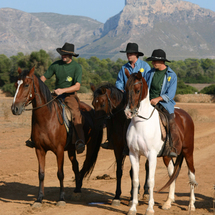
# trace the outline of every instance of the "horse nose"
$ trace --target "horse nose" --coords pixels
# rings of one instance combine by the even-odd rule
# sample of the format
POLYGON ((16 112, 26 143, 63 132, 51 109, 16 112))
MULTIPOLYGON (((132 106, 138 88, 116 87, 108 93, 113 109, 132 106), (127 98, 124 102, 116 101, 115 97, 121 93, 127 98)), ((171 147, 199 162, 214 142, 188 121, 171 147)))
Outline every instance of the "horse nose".
POLYGON ((131 112, 129 110, 125 109, 125 111, 124 111, 127 118, 127 119, 131 119, 131 112))
POLYGON ((11 107, 11 110, 14 115, 18 115, 19 108, 13 104, 11 107))

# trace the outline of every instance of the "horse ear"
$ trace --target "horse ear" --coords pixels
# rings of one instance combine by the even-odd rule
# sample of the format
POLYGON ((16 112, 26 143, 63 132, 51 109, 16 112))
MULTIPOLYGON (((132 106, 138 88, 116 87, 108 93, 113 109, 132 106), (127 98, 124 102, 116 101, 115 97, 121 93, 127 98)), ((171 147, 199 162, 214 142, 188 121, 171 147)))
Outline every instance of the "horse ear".
POLYGON ((130 74, 127 68, 125 68, 125 74, 127 77, 128 79, 130 76, 130 74))
POLYGON ((91 90, 94 92, 95 91, 95 87, 93 83, 90 83, 91 90))
POLYGON ((35 70, 35 66, 30 70, 29 75, 29 76, 33 76, 35 70))
POLYGON ((142 79, 142 73, 139 71, 138 70, 137 77, 139 80, 142 79))
POLYGON ((18 67, 18 72, 20 75, 22 71, 20 67, 18 67))
POLYGON ((106 88, 102 86, 101 89, 102 94, 105 94, 106 92, 106 88))

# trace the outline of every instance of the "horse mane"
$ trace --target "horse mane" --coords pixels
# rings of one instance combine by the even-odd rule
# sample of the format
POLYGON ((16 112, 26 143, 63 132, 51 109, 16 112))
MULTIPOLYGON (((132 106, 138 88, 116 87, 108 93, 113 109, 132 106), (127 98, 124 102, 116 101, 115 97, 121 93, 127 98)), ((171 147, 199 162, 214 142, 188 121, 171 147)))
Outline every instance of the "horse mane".
POLYGON ((110 96, 113 100, 114 97, 116 100, 121 102, 123 99, 123 102, 125 102, 124 93, 115 86, 113 84, 107 83, 108 84, 104 84, 98 87, 94 92, 94 98, 98 97, 99 96, 104 94, 102 90, 102 88, 106 88, 106 89, 110 90, 111 93, 110 96))
MULTIPOLYGON (((47 86, 43 81, 41 81, 40 77, 38 75, 34 74, 35 76, 38 80, 40 92, 43 96, 45 100, 45 103, 47 103, 52 100, 52 96, 50 91, 48 87, 47 86)), ((25 79, 27 75, 28 76, 29 74, 29 70, 23 70, 19 76, 21 79, 25 79)), ((48 106, 51 111, 52 103, 52 102, 51 102, 46 106, 48 106)))

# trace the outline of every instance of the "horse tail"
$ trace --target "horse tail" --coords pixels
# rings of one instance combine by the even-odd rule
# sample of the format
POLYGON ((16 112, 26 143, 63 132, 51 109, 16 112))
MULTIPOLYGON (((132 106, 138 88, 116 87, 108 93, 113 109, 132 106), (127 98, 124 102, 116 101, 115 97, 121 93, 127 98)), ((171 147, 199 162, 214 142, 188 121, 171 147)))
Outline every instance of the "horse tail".
POLYGON ((160 192, 170 186, 173 181, 176 180, 177 176, 178 177, 182 164, 184 156, 183 157, 182 151, 181 153, 177 158, 175 164, 174 171, 169 180, 162 188, 157 191, 158 192, 160 192))
POLYGON ((84 162, 83 166, 80 172, 81 178, 83 178, 89 175, 90 176, 94 168, 98 156, 99 148, 100 150, 100 145, 102 141, 103 134, 103 130, 94 130, 93 134, 91 135, 91 139, 89 143, 87 145, 87 151, 86 158, 84 162))

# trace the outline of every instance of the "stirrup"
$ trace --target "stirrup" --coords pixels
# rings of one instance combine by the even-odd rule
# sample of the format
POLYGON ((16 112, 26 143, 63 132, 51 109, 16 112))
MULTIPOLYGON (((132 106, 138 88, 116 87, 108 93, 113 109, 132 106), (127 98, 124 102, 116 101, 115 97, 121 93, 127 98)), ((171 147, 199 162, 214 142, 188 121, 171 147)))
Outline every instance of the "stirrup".
POLYGON ((25 145, 31 148, 34 148, 35 147, 35 143, 29 138, 25 143, 27 144, 25 145))
POLYGON ((101 147, 104 149, 115 149, 111 146, 113 145, 108 141, 108 139, 103 143, 102 142, 101 147))
POLYGON ((78 154, 82 153, 85 149, 85 145, 83 141, 83 140, 80 139, 75 142, 75 146, 77 153, 78 154))

